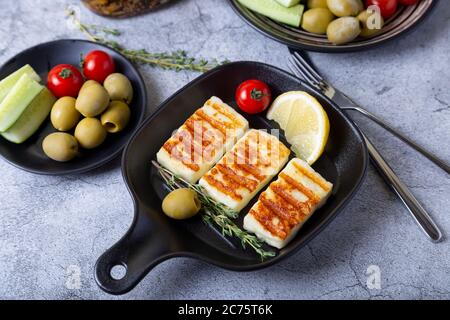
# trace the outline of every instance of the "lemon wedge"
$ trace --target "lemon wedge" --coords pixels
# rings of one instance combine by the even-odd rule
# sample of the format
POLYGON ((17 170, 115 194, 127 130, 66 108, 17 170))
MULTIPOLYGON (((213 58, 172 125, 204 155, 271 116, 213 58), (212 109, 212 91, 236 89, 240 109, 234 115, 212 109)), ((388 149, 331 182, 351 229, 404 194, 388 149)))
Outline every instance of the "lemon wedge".
POLYGON ((301 91, 291 91, 281 95, 274 101, 267 114, 267 119, 276 121, 279 124, 280 128, 284 130, 287 141, 291 144, 291 148, 297 156, 310 164, 312 164, 322 155, 328 140, 330 126, 328 117, 325 111, 317 99, 305 92, 301 91))

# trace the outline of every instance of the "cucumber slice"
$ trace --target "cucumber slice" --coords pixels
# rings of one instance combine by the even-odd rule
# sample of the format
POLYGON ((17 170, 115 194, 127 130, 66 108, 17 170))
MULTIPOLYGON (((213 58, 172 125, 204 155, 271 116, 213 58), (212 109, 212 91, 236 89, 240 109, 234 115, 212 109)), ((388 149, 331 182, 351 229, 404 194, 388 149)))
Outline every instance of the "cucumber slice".
POLYGON ((3 132, 9 129, 18 119, 26 108, 31 102, 42 90, 43 86, 41 85, 26 74, 23 74, 8 94, 0 104, 0 132, 3 132))
POLYGON ((254 11, 261 14, 279 22, 287 24, 296 27, 300 27, 302 15, 304 10, 304 5, 298 4, 289 8, 283 6, 274 0, 238 0, 241 4, 254 11))
POLYGON ((0 133, 3 137, 11 142, 19 144, 22 143, 35 133, 48 116, 52 107, 56 101, 56 99, 48 89, 44 87, 28 106, 16 122, 7 131, 0 133))
POLYGON ((27 74, 33 79, 40 83, 41 79, 31 66, 27 64, 13 73, 8 76, 1 81, 0 82, 0 102, 4 101, 3 100, 11 90, 12 88, 20 78, 23 74, 27 74))
POLYGON ((279 3, 284 6, 289 8, 290 7, 291 7, 300 3, 300 0, 275 0, 279 3))

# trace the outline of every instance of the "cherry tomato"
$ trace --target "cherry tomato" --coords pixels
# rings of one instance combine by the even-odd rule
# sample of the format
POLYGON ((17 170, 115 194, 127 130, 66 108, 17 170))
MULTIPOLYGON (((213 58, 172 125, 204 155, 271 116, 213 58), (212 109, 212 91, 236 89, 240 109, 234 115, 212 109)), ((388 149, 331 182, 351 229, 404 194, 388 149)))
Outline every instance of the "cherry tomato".
POLYGON ((239 85, 236 91, 236 101, 240 109, 250 114, 254 114, 262 112, 270 105, 271 99, 271 93, 270 89, 267 84, 261 81, 257 80, 247 80, 239 85))
POLYGON ((72 65, 68 64, 60 64, 51 69, 48 75, 47 80, 47 85, 49 89, 55 96, 59 98, 64 96, 77 97, 81 87, 84 83, 84 79, 82 75, 78 69, 72 65))
POLYGON ((383 18, 387 19, 394 15, 397 10, 398 4, 398 0, 366 0, 366 6, 376 5, 380 8, 380 12, 383 18))
POLYGON ((417 3, 419 1, 417 0, 399 0, 399 3, 403 5, 413 5, 417 3))
POLYGON ((82 62, 83 68, 83 72, 86 78, 90 80, 94 80, 101 83, 111 74, 115 72, 115 63, 113 59, 110 55, 103 51, 99 50, 95 50, 88 53, 84 58, 82 62))

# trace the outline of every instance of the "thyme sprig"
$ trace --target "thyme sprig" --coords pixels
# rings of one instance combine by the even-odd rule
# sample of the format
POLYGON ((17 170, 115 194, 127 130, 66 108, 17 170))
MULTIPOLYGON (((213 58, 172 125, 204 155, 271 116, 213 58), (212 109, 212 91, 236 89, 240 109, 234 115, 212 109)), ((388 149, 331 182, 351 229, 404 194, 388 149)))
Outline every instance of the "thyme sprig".
POLYGON ((231 219, 236 219, 239 213, 216 201, 206 194, 205 190, 200 186, 196 184, 192 184, 175 175, 170 171, 164 168, 154 161, 151 162, 153 164, 170 189, 174 190, 178 188, 190 188, 196 192, 202 205, 202 218, 205 223, 213 227, 218 226, 224 236, 233 237, 239 239, 241 245, 244 249, 248 247, 252 248, 261 258, 263 260, 275 255, 274 251, 268 251, 263 248, 263 242, 255 236, 239 228, 231 219))
POLYGON ((84 24, 78 19, 74 10, 70 9, 66 9, 66 15, 79 30, 91 41, 100 43, 115 49, 134 62, 162 68, 178 71, 185 70, 199 72, 205 72, 221 64, 229 63, 229 61, 218 62, 217 60, 209 61, 188 56, 188 54, 183 50, 177 50, 173 52, 169 52, 153 53, 149 52, 145 49, 128 49, 124 47, 117 41, 108 39, 98 34, 102 33, 105 35, 120 36, 121 34, 120 30, 89 24, 84 24))
POLYGON ((92 24, 88 24, 84 26, 87 28, 96 32, 102 32, 107 35, 119 36, 121 35, 121 31, 117 29, 113 28, 104 27, 92 24))

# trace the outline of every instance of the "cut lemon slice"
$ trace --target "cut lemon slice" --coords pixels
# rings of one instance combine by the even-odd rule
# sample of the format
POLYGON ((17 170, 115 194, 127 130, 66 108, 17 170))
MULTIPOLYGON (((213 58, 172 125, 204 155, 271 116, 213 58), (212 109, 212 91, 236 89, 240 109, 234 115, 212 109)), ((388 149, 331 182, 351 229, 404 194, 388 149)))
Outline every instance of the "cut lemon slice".
POLYGON ((292 145, 292 149, 298 157, 304 160, 310 164, 312 164, 322 155, 328 139, 330 126, 328 117, 325 111, 319 102, 314 97, 307 93, 302 91, 293 91, 282 94, 274 101, 267 114, 267 119, 276 121, 284 131, 288 142, 292 145))

